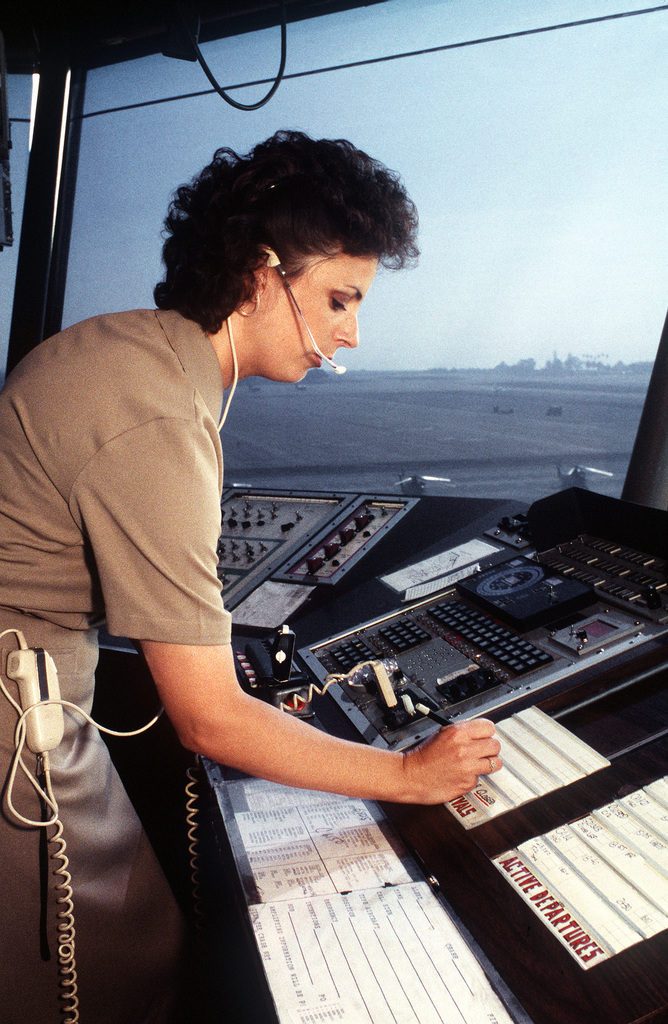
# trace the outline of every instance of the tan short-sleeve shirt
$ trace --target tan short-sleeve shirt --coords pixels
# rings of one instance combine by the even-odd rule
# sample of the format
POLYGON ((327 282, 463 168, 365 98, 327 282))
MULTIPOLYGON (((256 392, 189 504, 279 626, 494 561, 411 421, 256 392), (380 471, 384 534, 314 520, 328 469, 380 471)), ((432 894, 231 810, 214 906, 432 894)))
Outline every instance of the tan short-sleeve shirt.
POLYGON ((85 629, 106 618, 108 631, 116 635, 176 643, 213 644, 230 642, 230 617, 223 607, 215 553, 219 535, 223 464, 217 425, 223 397, 222 375, 211 341, 200 327, 173 311, 141 310, 92 318, 72 327, 37 346, 11 374, 0 397, 0 606, 17 609, 72 629, 85 629))

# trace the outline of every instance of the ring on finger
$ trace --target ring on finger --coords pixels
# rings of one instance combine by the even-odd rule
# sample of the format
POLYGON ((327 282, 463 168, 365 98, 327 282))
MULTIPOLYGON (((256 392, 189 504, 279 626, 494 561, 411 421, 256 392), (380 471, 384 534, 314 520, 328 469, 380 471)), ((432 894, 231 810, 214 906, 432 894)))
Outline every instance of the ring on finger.
POLYGON ((489 758, 490 766, 490 772, 494 772, 496 768, 496 759, 492 757, 489 758))

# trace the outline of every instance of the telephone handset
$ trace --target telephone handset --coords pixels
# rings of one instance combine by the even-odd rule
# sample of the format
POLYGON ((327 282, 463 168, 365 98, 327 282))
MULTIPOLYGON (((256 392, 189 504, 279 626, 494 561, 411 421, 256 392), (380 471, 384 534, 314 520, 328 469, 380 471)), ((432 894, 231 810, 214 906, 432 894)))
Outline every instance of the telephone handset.
POLYGON ((30 750, 38 755, 56 748, 62 740, 64 732, 64 718, 62 704, 51 702, 60 700, 60 690, 56 666, 50 654, 41 648, 29 649, 12 650, 7 657, 6 675, 17 683, 22 710, 31 712, 25 718, 26 742, 30 750))

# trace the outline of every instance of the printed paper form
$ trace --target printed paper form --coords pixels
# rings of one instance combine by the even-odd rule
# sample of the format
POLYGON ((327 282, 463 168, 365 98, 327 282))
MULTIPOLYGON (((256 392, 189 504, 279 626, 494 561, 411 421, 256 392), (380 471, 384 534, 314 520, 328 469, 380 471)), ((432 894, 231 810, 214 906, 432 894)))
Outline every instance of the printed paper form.
POLYGON ((316 808, 280 808, 270 811, 251 811, 237 814, 236 821, 262 901, 291 898, 316 893, 327 893, 409 881, 409 876, 385 835, 361 801, 352 801, 350 805, 324 803, 316 808))
POLYGON ((453 923, 424 881, 390 888, 251 907, 251 919, 265 970, 272 989, 280 1021, 299 1024, 339 1021, 357 1024, 512 1024, 512 1020, 453 923))
POLYGON ((482 541, 473 540, 416 563, 406 568, 385 576, 380 579, 394 591, 403 595, 405 600, 418 599, 446 586, 458 579, 470 574, 479 567, 478 563, 480 559, 496 553, 500 548, 482 541))
POLYGON ((376 804, 279 786, 256 779, 217 782, 212 779, 238 864, 240 855, 251 867, 257 891, 249 911, 280 1024, 314 1024, 333 1021, 381 1024, 510 1024, 524 1015, 510 1016, 446 910, 420 875, 394 834, 382 831, 382 814, 376 804))
POLYGON ((221 811, 226 819, 225 798, 231 802, 234 812, 232 821, 226 822, 237 860, 244 860, 258 894, 248 891, 249 898, 267 902, 408 882, 413 879, 406 866, 409 862, 405 849, 392 833, 392 843, 380 824, 382 816, 373 804, 334 795, 279 786, 259 779, 245 779, 215 787, 221 811))

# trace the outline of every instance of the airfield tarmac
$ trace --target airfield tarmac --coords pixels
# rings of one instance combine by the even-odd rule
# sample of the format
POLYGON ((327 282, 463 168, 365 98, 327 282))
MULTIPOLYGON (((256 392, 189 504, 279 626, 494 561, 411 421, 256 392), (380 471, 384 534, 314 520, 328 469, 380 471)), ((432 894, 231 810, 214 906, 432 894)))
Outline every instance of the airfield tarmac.
POLYGON ((401 492, 399 481, 408 477, 434 477, 450 479, 421 482, 427 493, 531 501, 577 482, 569 472, 576 466, 592 467, 613 476, 587 472, 585 485, 601 493, 620 496, 650 376, 621 370, 550 376, 538 373, 502 378, 497 371, 435 371, 419 373, 348 373, 343 377, 314 370, 300 386, 253 380, 241 381, 222 434, 225 459, 225 483, 307 490, 355 490, 388 494, 401 492))

